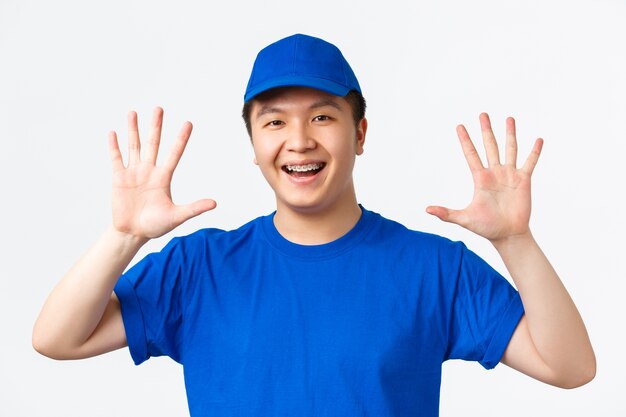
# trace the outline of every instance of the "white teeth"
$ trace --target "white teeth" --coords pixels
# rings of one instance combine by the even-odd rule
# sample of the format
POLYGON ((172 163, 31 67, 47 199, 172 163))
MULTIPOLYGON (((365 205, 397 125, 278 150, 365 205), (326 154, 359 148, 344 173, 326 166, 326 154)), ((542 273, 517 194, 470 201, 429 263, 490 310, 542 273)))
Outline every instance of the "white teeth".
POLYGON ((299 165, 288 165, 286 166, 287 170, 294 172, 305 172, 320 169, 322 166, 322 164, 312 163, 313 164, 299 165))

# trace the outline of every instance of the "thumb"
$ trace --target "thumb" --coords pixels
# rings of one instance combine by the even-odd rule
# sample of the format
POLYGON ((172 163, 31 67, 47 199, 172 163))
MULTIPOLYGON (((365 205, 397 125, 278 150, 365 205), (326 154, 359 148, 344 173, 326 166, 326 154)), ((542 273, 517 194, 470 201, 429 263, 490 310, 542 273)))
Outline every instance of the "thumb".
POLYGON ((214 200, 210 199, 204 199, 196 201, 190 204, 177 206, 175 207, 174 218, 174 222, 179 225, 190 219, 215 208, 217 204, 214 200))
POLYGON ((442 221, 456 224, 463 225, 464 221, 463 211, 459 210, 455 210, 440 206, 429 206, 425 209, 427 213, 437 217, 442 221))

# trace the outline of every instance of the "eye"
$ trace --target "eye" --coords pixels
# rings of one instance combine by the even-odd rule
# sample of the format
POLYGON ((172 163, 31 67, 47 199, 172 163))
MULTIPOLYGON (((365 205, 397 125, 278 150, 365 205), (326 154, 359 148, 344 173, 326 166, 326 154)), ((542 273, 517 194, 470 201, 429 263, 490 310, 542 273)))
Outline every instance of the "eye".
POLYGON ((280 126, 284 124, 284 122, 280 120, 273 120, 268 123, 267 122, 267 126, 273 127, 280 126))
POLYGON ((315 117, 314 116, 313 121, 326 121, 330 120, 330 117, 326 115, 319 115, 315 117))

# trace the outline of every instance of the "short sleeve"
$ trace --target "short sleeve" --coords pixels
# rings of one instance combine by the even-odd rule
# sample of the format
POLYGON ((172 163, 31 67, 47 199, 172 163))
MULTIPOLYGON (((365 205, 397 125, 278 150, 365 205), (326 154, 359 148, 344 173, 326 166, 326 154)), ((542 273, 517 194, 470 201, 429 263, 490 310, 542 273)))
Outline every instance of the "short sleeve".
POLYGON ((461 244, 460 260, 451 307, 447 359, 459 359, 477 361, 488 370, 495 367, 499 362, 524 312, 519 294, 505 278, 474 253, 461 244))
POLYGON ((130 352, 135 364, 139 364, 153 356, 168 356, 180 363, 181 358, 181 346, 184 335, 182 323, 183 315, 181 299, 182 286, 185 281, 185 252, 180 240, 176 237, 161 252, 149 254, 119 278, 114 290, 121 303, 121 311, 130 352))

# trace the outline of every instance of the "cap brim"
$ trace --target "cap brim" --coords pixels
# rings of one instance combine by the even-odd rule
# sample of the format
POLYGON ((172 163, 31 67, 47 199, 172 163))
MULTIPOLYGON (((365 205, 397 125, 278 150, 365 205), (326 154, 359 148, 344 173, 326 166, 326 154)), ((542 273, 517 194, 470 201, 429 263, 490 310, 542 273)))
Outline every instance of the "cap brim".
POLYGON ((315 77, 308 77, 299 75, 297 76, 287 76, 274 78, 266 82, 258 84, 257 86, 249 91, 247 91, 244 97, 244 102, 247 102, 263 92, 276 88, 285 87, 293 87, 295 86, 311 88, 323 91, 333 95, 342 97, 348 94, 351 89, 343 85, 339 84, 333 81, 315 77))

